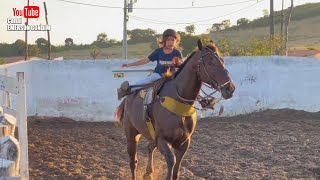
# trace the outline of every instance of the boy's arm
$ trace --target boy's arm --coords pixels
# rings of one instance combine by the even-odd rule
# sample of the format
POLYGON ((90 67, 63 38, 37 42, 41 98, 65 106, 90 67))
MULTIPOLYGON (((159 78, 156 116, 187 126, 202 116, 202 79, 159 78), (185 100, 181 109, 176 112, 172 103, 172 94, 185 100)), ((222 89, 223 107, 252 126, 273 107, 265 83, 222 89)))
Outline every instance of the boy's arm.
POLYGON ((142 59, 141 59, 138 61, 132 63, 124 64, 121 66, 123 67, 138 66, 146 64, 150 62, 149 58, 144 58, 142 59))

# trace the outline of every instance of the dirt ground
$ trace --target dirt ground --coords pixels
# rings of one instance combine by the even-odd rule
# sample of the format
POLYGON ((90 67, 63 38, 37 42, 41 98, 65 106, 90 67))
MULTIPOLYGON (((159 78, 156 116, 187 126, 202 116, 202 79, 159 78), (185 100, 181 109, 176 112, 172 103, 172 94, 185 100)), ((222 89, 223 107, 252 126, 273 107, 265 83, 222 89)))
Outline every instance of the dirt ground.
MULTIPOLYGON (((293 179, 320 179, 320 113, 309 113, 302 111, 284 109, 282 110, 269 110, 261 112, 233 117, 215 118, 208 118, 199 120, 195 133, 192 137, 191 146, 182 164, 181 179, 293 179)), ((123 130, 111 123, 99 123, 77 122, 63 118, 40 118, 30 117, 29 122, 29 149, 30 175, 31 179, 120 179, 130 179, 130 172, 126 147, 126 142, 123 130)), ((140 139, 138 157, 138 179, 142 179, 147 159, 147 144, 145 138, 140 139)), ((158 150, 155 151, 154 179, 164 179, 166 170, 165 162, 158 150)))

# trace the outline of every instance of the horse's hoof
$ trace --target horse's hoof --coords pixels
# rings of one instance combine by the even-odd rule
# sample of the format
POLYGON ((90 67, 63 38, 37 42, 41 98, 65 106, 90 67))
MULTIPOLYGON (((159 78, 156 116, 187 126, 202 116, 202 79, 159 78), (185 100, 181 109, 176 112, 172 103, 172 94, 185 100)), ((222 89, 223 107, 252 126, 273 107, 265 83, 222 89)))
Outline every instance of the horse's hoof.
POLYGON ((152 179, 152 174, 144 174, 143 179, 144 180, 152 180, 153 178, 152 179))

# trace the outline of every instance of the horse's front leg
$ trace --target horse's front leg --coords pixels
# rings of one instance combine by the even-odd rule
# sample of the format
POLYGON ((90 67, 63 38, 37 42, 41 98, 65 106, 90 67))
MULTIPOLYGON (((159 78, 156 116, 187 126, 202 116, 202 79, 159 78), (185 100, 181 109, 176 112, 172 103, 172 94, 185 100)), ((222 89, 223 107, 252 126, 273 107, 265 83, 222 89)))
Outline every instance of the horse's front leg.
POLYGON ((172 180, 173 170, 173 168, 176 162, 176 160, 175 156, 171 150, 171 146, 164 138, 160 137, 157 140, 157 147, 163 155, 166 161, 168 170, 167 175, 167 180, 172 180))
POLYGON ((179 147, 175 149, 176 163, 174 167, 173 174, 173 180, 175 180, 179 178, 180 173, 180 169, 182 160, 184 157, 190 145, 190 138, 179 147))
POLYGON ((150 180, 152 179, 153 165, 153 153, 156 147, 154 143, 155 142, 150 142, 148 145, 148 162, 145 175, 144 174, 144 179, 148 179, 150 180))

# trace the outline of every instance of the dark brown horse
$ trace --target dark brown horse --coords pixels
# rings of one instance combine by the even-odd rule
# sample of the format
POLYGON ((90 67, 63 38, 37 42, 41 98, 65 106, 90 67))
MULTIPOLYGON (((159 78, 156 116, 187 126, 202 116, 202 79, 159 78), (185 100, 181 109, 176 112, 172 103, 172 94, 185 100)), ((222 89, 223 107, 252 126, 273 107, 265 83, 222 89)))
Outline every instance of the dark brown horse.
POLYGON ((136 180, 137 156, 137 143, 141 134, 150 141, 148 148, 149 156, 146 172, 144 177, 152 179, 153 165, 153 153, 155 148, 158 148, 166 160, 168 171, 166 180, 178 179, 180 170, 181 162, 188 149, 190 144, 191 136, 195 129, 197 120, 197 116, 183 116, 170 112, 160 104, 161 98, 165 96, 170 97, 182 103, 186 104, 193 105, 201 88, 203 82, 207 84, 219 91, 224 99, 232 98, 235 87, 224 65, 223 59, 218 56, 217 49, 213 44, 203 47, 202 42, 198 39, 198 50, 194 51, 181 66, 178 71, 174 74, 174 78, 166 83, 158 94, 160 98, 148 106, 149 116, 152 120, 155 131, 155 138, 154 141, 148 130, 147 126, 142 114, 143 99, 137 93, 133 93, 127 96, 118 107, 115 113, 116 117, 124 127, 127 140, 127 149, 130 159, 130 166, 132 174, 132 179, 136 180))

